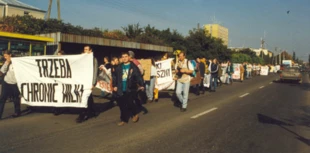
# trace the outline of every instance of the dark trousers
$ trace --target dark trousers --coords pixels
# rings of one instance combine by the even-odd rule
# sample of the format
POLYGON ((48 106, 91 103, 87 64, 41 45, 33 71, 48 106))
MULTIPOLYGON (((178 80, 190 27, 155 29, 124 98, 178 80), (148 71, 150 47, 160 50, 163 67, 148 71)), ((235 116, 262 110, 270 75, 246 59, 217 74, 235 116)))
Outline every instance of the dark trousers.
POLYGON ((87 108, 84 108, 82 109, 79 117, 83 117, 92 115, 92 113, 95 113, 94 107, 94 103, 93 96, 91 93, 90 95, 87 102, 87 108))
POLYGON ((15 109, 15 113, 19 113, 21 112, 20 107, 20 96, 19 98, 20 93, 18 89, 17 84, 8 84, 4 81, 3 80, 1 93, 0 100, 0 118, 1 120, 4 108, 5 103, 9 96, 13 97, 13 100, 15 109))
POLYGON ((131 116, 133 116, 137 115, 138 111, 137 106, 138 105, 134 104, 134 100, 136 97, 136 93, 134 92, 124 92, 124 94, 118 98, 117 102, 120 109, 120 117, 121 121, 126 122, 126 124, 129 120, 131 116))
POLYGON ((219 82, 220 87, 222 84, 222 82, 219 75, 217 78, 217 79, 219 82))
POLYGON ((196 86, 196 90, 197 94, 200 93, 200 87, 201 89, 201 90, 204 94, 205 90, 204 84, 203 80, 204 81, 202 78, 200 84, 197 84, 196 86))
POLYGON ((213 77, 211 74, 210 85, 210 89, 211 91, 215 91, 217 86, 217 76, 214 75, 213 77))

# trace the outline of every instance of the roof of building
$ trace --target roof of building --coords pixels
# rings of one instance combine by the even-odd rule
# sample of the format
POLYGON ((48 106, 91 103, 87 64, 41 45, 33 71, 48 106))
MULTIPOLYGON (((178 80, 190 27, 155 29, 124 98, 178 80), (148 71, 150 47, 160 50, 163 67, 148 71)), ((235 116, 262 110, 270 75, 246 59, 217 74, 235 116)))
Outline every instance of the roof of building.
POLYGON ((37 36, 33 35, 21 34, 17 33, 5 32, 0 31, 0 39, 1 37, 8 38, 18 39, 27 40, 37 41, 46 42, 54 42, 54 39, 49 37, 37 36))
POLYGON ((125 48, 136 49, 153 51, 164 52, 173 52, 173 48, 168 46, 164 46, 149 44, 134 42, 125 41, 109 39, 105 38, 78 35, 69 34, 58 32, 57 33, 41 34, 39 35, 42 36, 47 37, 54 38, 54 43, 62 42, 65 43, 69 43, 86 44, 104 46, 114 47, 125 48))
POLYGON ((29 5, 17 0, 0 0, 0 4, 4 5, 8 5, 24 8, 34 10, 42 12, 47 12, 45 11, 40 9, 33 6, 29 5))

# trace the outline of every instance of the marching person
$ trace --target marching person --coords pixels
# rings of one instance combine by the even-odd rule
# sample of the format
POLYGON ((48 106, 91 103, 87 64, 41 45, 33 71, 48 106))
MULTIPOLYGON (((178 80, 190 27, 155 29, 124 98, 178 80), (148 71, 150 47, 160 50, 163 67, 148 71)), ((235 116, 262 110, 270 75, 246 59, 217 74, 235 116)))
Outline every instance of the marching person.
POLYGON ((219 83, 219 86, 222 86, 223 83, 221 79, 223 71, 221 67, 221 63, 219 61, 217 62, 218 66, 218 75, 217 79, 219 83))
POLYGON ((153 102, 153 98, 155 85, 156 78, 157 74, 156 76, 156 71, 155 62, 153 58, 151 60, 152 63, 151 68, 150 80, 145 82, 146 86, 146 92, 148 100, 148 104, 149 103, 153 102))
POLYGON ((132 117, 132 121, 134 122, 138 122, 139 118, 137 105, 134 104, 134 99, 135 99, 137 94, 136 94, 138 90, 144 90, 142 76, 138 68, 134 63, 130 61, 129 53, 125 52, 126 53, 122 53, 122 57, 123 63, 119 65, 116 69, 115 74, 113 79, 113 90, 117 97, 118 105, 120 109, 120 116, 121 122, 118 123, 119 126, 122 126, 128 123, 130 117, 132 117))
POLYGON ((218 63, 216 58, 214 58, 212 64, 210 61, 211 67, 211 72, 210 87, 210 92, 216 92, 218 73, 219 68, 218 63))
POLYGON ((186 56, 184 52, 181 52, 178 56, 179 60, 176 66, 175 70, 177 75, 175 76, 178 78, 174 78, 177 80, 176 93, 178 99, 182 104, 182 106, 180 108, 181 112, 185 112, 187 109, 187 105, 189 92, 191 76, 190 76, 193 72, 194 71, 194 67, 193 66, 189 60, 185 58, 186 56))
MULTIPOLYGON (((94 102, 92 93, 91 93, 88 99, 87 106, 87 108, 83 109, 79 116, 76 120, 77 123, 81 123, 85 121, 90 118, 98 115, 94 108, 94 102)), ((96 58, 94 56, 93 59, 93 74, 92 85, 93 85, 91 89, 93 92, 93 90, 95 87, 97 82, 98 70, 98 62, 96 58)), ((93 53, 91 46, 87 45, 84 48, 84 54, 89 54, 93 53)))
POLYGON ((249 78, 247 79, 252 78, 252 65, 253 64, 249 63, 247 65, 247 78, 249 78))
POLYGON ((197 93, 199 96, 200 92, 200 87, 202 91, 202 95, 203 94, 205 93, 205 89, 203 84, 205 83, 203 83, 205 72, 205 65, 202 61, 202 57, 198 57, 196 60, 198 69, 200 73, 200 78, 201 76, 200 80, 201 78, 200 85, 199 83, 196 87, 197 89, 197 93))
POLYGON ((226 72, 228 76, 227 83, 228 84, 232 85, 233 81, 232 76, 234 73, 234 69, 232 64, 229 60, 227 64, 228 65, 227 68, 226 72))
POLYGON ((4 76, 4 80, 2 83, 2 88, 0 98, 0 120, 1 120, 4 108, 5 103, 9 96, 12 96, 13 98, 14 105, 15 109, 15 113, 11 116, 14 117, 18 117, 21 115, 20 102, 20 93, 18 88, 14 70, 11 60, 12 55, 11 51, 7 50, 5 50, 4 53, 5 62, 0 71, 0 76, 4 76))
POLYGON ((245 69, 244 68, 244 62, 242 65, 241 63, 239 67, 240 69, 240 81, 243 82, 244 78, 245 69))

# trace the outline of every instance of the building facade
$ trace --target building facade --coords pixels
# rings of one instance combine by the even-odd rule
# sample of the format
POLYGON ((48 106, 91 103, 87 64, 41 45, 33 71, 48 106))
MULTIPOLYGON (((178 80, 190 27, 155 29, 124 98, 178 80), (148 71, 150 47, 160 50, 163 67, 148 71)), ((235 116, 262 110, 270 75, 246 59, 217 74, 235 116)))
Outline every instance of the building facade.
POLYGON ((35 7, 21 2, 17 0, 0 0, 0 18, 2 18, 8 16, 15 16, 20 15, 18 16, 30 15, 36 18, 43 19, 44 19, 46 11, 40 9, 35 7))
POLYGON ((212 37, 219 38, 223 40, 223 44, 227 46, 228 46, 229 38, 229 33, 228 28, 222 26, 218 24, 208 24, 204 26, 204 28, 207 34, 211 35, 212 37))

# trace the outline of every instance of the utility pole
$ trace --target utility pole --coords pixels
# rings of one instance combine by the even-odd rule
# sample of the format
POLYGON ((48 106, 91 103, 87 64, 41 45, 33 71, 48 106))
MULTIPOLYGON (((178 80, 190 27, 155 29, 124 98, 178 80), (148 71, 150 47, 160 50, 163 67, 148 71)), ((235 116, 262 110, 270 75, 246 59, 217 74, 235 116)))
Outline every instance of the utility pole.
POLYGON ((279 64, 281 65, 282 64, 281 61, 282 55, 282 51, 280 51, 279 58, 279 64))
POLYGON ((275 47, 275 54, 273 55, 274 61, 273 59, 275 66, 277 63, 277 56, 275 56, 277 53, 277 47, 275 47))
MULTIPOLYGON (((51 15, 52 6, 53 0, 49 0, 49 4, 48 9, 47 16, 46 20, 49 20, 51 15)), ((61 15, 60 4, 60 0, 57 0, 57 8, 58 12, 57 10, 58 16, 58 18, 57 18, 59 22, 61 19, 61 15)))
POLYGON ((49 20, 50 18, 51 11, 52 3, 53 0, 49 0, 49 5, 48 7, 47 18, 45 19, 49 20))
POLYGON ((58 12, 58 21, 62 20, 61 19, 61 15, 60 6, 60 0, 57 0, 57 4, 58 12))

